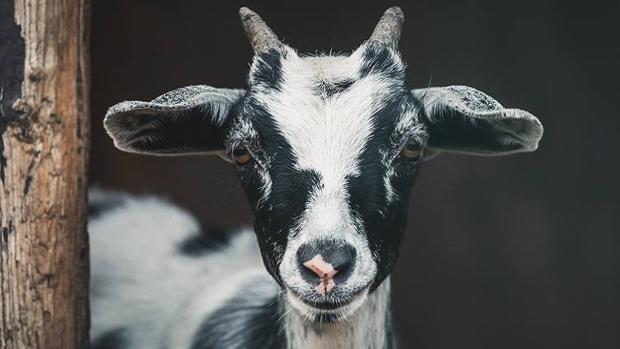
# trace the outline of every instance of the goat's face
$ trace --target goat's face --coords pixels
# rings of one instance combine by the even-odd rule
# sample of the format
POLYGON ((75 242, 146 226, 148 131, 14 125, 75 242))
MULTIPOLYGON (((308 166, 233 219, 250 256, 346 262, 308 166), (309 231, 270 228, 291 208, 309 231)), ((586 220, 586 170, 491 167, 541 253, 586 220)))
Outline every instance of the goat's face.
POLYGON ((387 276, 395 262, 405 225, 406 204, 410 187, 420 164, 422 150, 426 142, 424 127, 418 121, 417 103, 404 85, 404 66, 399 56, 391 49, 376 45, 364 45, 349 56, 299 57, 292 48, 281 52, 275 50, 257 55, 251 68, 248 90, 232 120, 227 142, 229 154, 243 158, 238 167, 241 178, 255 209, 255 226, 265 262, 273 276, 288 289, 291 297, 300 298, 318 307, 332 307, 337 303, 346 303, 376 286, 387 276), (312 270, 308 262, 318 256, 336 270, 334 277, 323 277, 321 270, 312 270))
POLYGON ((291 304, 311 319, 337 320, 351 315, 391 272, 396 261, 405 226, 409 193, 421 163, 430 152, 453 151, 475 154, 492 155, 535 150, 543 129, 535 117, 521 110, 507 109, 482 92, 462 86, 409 90, 404 79, 406 69, 395 47, 403 13, 393 7, 386 12, 369 40, 348 56, 302 56, 279 41, 257 15, 242 8, 242 19, 256 52, 246 90, 217 89, 205 86, 192 86, 170 92, 150 102, 124 102, 111 108, 104 124, 118 147, 128 151, 159 154, 216 153, 234 162, 255 212, 255 228, 264 261, 268 270, 286 291, 291 304))

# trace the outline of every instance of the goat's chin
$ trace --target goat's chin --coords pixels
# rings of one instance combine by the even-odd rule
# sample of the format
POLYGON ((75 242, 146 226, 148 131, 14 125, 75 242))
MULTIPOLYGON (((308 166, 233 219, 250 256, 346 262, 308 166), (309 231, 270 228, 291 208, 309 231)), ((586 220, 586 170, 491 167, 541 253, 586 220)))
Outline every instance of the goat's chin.
POLYGON ((288 303, 301 317, 306 323, 311 324, 327 325, 334 324, 345 321, 353 316, 358 309, 364 304, 368 296, 368 287, 353 296, 350 300, 341 305, 330 306, 328 309, 323 306, 312 304, 309 302, 304 300, 303 297, 290 290, 286 292, 288 303))

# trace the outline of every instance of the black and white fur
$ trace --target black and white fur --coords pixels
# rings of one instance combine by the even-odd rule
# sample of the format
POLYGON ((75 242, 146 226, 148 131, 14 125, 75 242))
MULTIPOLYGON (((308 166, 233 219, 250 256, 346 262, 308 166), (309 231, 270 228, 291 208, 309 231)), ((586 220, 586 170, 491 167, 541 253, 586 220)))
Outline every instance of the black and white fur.
POLYGON ((207 244, 208 234, 192 216, 165 202, 151 198, 136 198, 96 191, 92 193, 93 217, 89 225, 92 241, 92 286, 93 342, 94 348, 392 348, 394 343, 389 307, 389 275, 394 267, 405 228, 408 196, 421 165, 432 153, 457 152, 478 155, 501 155, 535 150, 542 135, 542 124, 532 115, 519 109, 506 109, 486 94, 465 86, 409 90, 405 80, 405 65, 390 38, 403 22, 401 9, 391 7, 382 18, 372 37, 349 55, 306 56, 281 43, 256 14, 245 8, 240 11, 255 51, 246 89, 225 89, 206 86, 191 86, 177 89, 148 102, 129 101, 112 106, 104 123, 116 146, 125 151, 161 155, 197 153, 216 154, 232 160, 236 149, 247 149, 252 161, 236 167, 255 214, 254 232, 240 231, 225 245, 214 248, 207 244), (335 247, 347 246, 355 251, 352 267, 329 294, 319 294, 305 277, 297 254, 301 247, 327 241, 335 247), (412 144, 421 150, 421 157, 412 160, 402 155, 402 149, 412 144))

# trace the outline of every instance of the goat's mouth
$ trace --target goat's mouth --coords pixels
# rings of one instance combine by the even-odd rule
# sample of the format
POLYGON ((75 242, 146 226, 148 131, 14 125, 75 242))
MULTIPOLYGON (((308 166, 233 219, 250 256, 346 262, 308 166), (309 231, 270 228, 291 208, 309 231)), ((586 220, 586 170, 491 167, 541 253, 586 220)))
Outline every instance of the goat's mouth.
POLYGON ((302 316, 307 322, 327 324, 334 323, 345 319, 349 317, 363 304, 367 297, 368 293, 368 287, 363 288, 347 294, 341 293, 337 295, 323 296, 318 297, 314 295, 303 295, 291 289, 287 290, 287 297, 290 303, 302 316))

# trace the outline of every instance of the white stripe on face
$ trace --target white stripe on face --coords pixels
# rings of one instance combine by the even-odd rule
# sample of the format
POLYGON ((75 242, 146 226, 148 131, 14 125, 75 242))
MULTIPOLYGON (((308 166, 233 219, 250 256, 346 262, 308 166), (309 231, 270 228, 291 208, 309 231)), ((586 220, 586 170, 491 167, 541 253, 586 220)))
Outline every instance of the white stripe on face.
POLYGON ((356 267, 364 273, 354 272, 346 283, 355 286, 370 282, 374 276, 376 267, 365 237, 357 228, 362 225, 355 221, 349 206, 349 194, 347 190, 347 177, 360 175, 359 160, 375 130, 374 116, 383 106, 389 92, 394 90, 394 81, 379 74, 369 74, 360 78, 358 74, 363 63, 362 54, 363 50, 359 49, 350 56, 330 57, 300 57, 291 52, 282 60, 282 85, 280 89, 256 90, 256 97, 272 116, 276 127, 289 144, 296 161, 291 165, 300 171, 311 171, 318 174, 322 184, 313 190, 306 205, 306 209, 299 219, 294 236, 290 238, 280 269, 283 279, 290 284, 306 284, 299 274, 295 253, 301 244, 325 238, 345 241, 357 249, 356 267), (322 96, 318 87, 323 82, 340 81, 352 81, 351 85, 340 92, 327 97, 322 96))
POLYGON ((312 202, 318 205, 323 200, 335 202, 339 205, 346 202, 345 180, 347 176, 359 175, 358 161, 375 127, 372 117, 381 106, 382 94, 389 90, 391 82, 379 75, 369 75, 361 79, 357 79, 358 71, 362 62, 359 50, 349 57, 309 57, 301 58, 295 55, 289 55, 282 63, 283 85, 281 91, 270 90, 259 95, 257 99, 262 100, 273 118, 278 129, 290 145, 296 159, 295 167, 299 170, 312 170, 321 176, 322 188, 313 194, 312 202), (317 93, 317 85, 322 81, 332 81, 350 79, 355 82, 343 92, 325 99, 317 93))

